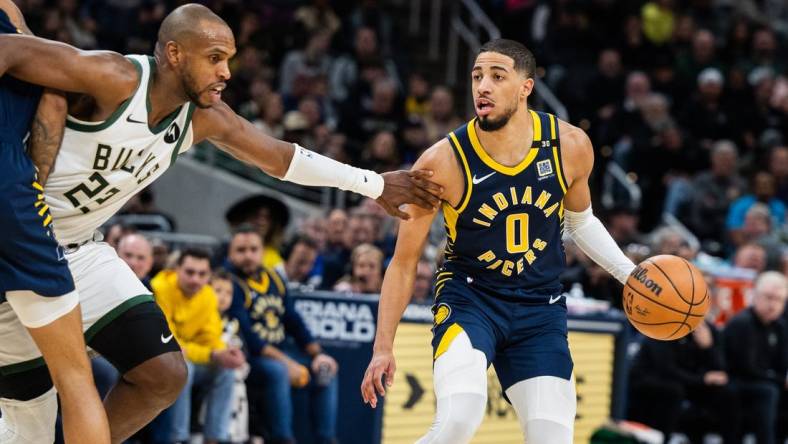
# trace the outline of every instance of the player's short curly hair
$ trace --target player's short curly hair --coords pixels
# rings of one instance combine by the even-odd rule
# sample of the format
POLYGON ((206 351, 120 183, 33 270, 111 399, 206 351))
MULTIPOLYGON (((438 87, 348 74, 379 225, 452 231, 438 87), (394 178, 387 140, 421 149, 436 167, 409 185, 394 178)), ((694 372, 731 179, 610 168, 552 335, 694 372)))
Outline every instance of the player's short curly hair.
POLYGON ((494 39, 481 46, 476 56, 484 52, 496 52, 511 57, 514 61, 514 66, 515 70, 526 75, 527 78, 533 78, 535 72, 536 66, 535 58, 531 51, 526 48, 526 46, 516 41, 508 39, 494 39))

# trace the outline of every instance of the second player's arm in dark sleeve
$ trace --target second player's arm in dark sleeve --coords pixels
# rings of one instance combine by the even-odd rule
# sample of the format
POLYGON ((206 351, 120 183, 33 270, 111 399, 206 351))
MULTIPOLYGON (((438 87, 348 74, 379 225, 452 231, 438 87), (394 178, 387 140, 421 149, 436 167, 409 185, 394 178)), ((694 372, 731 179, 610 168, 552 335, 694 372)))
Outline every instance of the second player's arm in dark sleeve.
MULTIPOLYGON (((36 114, 31 124, 29 143, 29 154, 38 171, 38 183, 44 184, 54 164, 62 139, 67 111, 67 104, 64 95, 54 90, 45 89, 39 102, 36 114)), ((8 16, 12 24, 18 28, 24 35, 33 35, 27 25, 21 12, 11 0, 0 0, 0 7, 8 16)))
POLYGON ((270 137, 246 120, 238 115, 224 103, 220 102, 210 108, 196 110, 194 114, 194 144, 206 139, 240 160, 255 166, 272 176, 305 186, 327 186, 355 192, 374 199, 392 215, 406 218, 407 214, 398 209, 404 203, 414 203, 425 208, 432 208, 438 206, 441 187, 426 180, 432 173, 425 171, 399 171, 381 174, 353 167, 326 157, 302 147, 270 137))

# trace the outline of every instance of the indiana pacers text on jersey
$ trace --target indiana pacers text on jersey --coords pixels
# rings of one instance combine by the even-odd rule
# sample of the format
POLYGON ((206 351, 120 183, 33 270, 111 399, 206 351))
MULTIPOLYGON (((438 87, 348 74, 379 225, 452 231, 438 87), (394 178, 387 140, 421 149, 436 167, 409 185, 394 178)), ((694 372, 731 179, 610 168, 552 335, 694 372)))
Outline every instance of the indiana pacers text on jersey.
POLYGON ((535 289, 554 285, 564 264, 563 246, 561 240, 563 217, 563 198, 566 191, 566 182, 562 171, 556 119, 553 115, 532 111, 534 134, 530 150, 520 164, 510 167, 499 164, 485 152, 479 141, 472 121, 449 134, 449 139, 465 173, 465 192, 458 208, 445 203, 443 208, 448 238, 446 271, 463 271, 484 283, 507 288, 535 289))

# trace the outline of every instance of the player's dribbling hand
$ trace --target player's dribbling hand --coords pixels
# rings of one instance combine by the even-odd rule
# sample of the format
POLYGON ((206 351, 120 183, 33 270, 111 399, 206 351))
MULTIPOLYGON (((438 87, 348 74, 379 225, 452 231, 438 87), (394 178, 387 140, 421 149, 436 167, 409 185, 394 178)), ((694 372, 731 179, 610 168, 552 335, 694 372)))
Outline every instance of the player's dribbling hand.
POLYGON ((376 200, 390 215, 406 220, 411 216, 402 211, 398 208, 404 204, 414 204, 425 209, 430 210, 437 208, 440 203, 443 190, 441 186, 427 179, 433 175, 432 171, 426 170, 417 170, 413 171, 398 171, 383 173, 384 187, 382 194, 376 200))
POLYGON ((396 370, 396 366, 395 359, 392 352, 389 351, 385 352, 375 352, 371 361, 365 373, 361 388, 362 399, 374 409, 377 405, 377 398, 376 393, 382 397, 386 394, 386 390, 381 379, 385 376, 385 386, 389 387, 393 384, 394 374, 396 370))

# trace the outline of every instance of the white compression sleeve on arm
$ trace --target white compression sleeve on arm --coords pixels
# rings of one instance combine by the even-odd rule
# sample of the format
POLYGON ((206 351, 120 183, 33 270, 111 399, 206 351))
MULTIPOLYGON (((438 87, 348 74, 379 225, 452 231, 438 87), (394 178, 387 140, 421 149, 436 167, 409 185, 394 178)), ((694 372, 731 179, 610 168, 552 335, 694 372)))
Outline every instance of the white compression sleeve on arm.
POLYGON ((375 199, 382 194, 384 186, 383 177, 373 171, 361 169, 339 162, 295 144, 294 154, 288 169, 282 179, 288 181, 307 186, 328 186, 354 192, 375 199))
POLYGON ((593 214, 591 205, 586 210, 579 212, 565 210, 565 228, 567 233, 585 254, 624 285, 629 275, 635 267, 634 263, 625 255, 599 220, 593 214))

